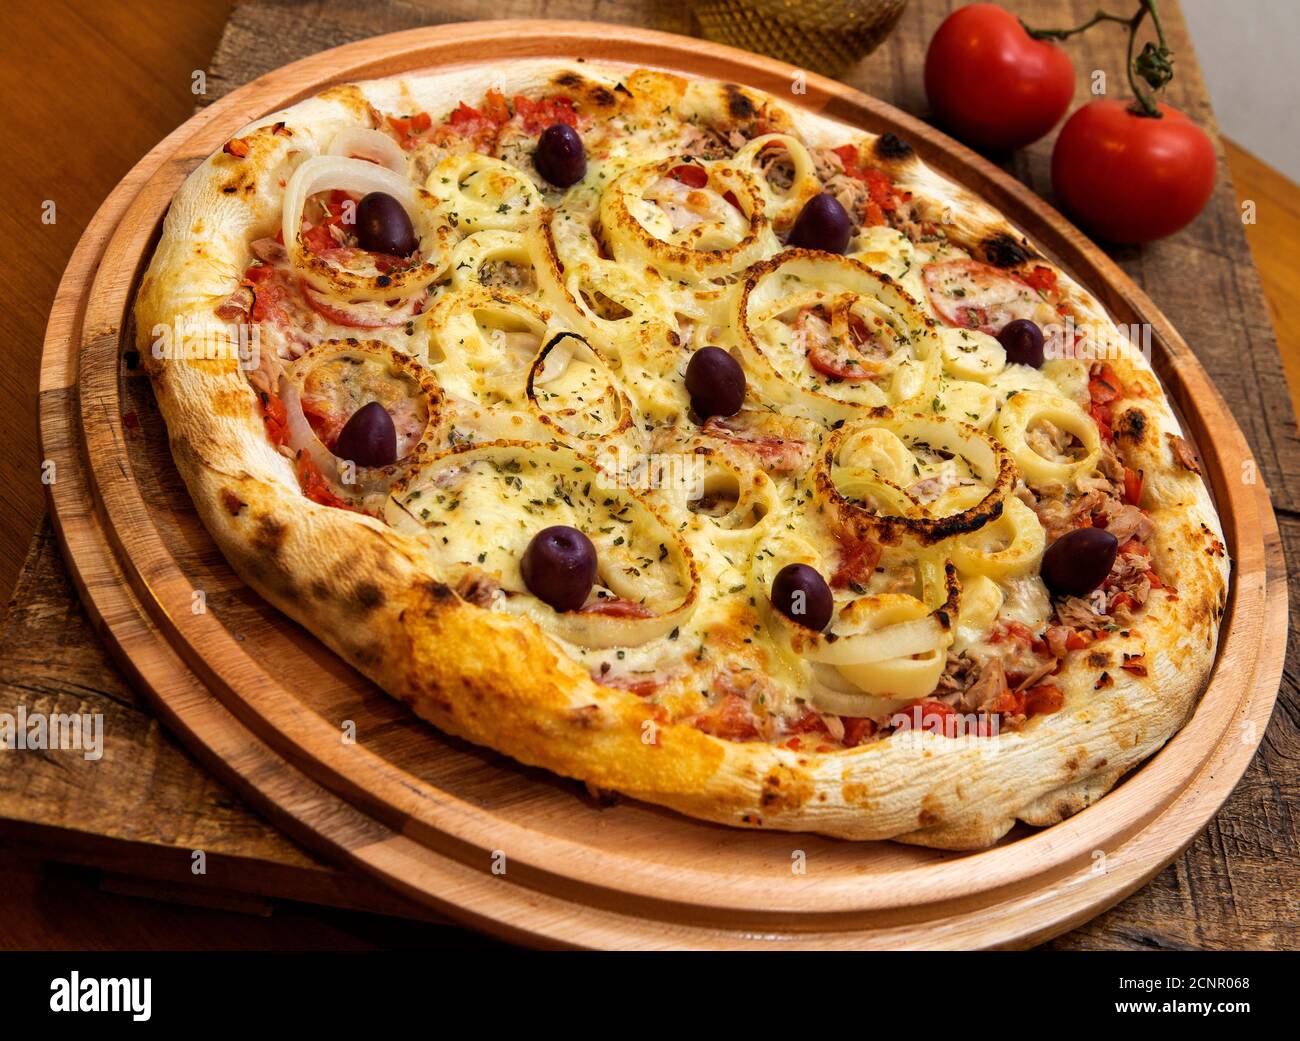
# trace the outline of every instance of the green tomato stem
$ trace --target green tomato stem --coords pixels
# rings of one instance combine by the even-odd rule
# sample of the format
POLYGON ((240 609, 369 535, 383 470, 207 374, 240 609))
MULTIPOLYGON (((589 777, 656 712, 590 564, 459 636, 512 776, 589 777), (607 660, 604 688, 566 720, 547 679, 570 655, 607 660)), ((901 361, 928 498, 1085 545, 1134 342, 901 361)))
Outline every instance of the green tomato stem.
MULTIPOLYGON (((1069 29, 1035 29, 1020 21, 1021 25, 1032 39, 1063 41, 1105 21, 1125 25, 1129 30, 1126 57, 1127 78, 1135 99, 1131 109, 1135 114, 1149 118, 1162 118, 1154 97, 1155 86, 1144 91, 1139 85, 1138 62, 1134 55, 1139 28, 1149 13, 1158 38, 1158 45, 1153 56, 1163 64, 1161 87, 1172 79, 1172 59, 1155 0, 1139 0, 1139 7, 1131 17, 1111 14, 1100 9, 1086 22, 1069 29)), ((1147 58, 1145 50, 1142 57, 1147 58)))

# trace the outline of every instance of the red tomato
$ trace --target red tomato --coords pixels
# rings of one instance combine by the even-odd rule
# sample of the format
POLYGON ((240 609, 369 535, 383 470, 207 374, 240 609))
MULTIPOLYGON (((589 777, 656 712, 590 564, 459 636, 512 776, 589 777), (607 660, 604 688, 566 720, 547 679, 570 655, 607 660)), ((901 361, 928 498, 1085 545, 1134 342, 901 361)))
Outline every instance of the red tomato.
POLYGON ((695 720, 694 725, 700 730, 726 740, 749 740, 759 736, 759 731, 748 702, 742 697, 734 693, 728 693, 712 709, 695 720))
POLYGON ((693 189, 702 189, 708 184, 709 174, 703 167, 693 164, 683 164, 672 169, 669 174, 673 179, 693 189))
POLYGON ((414 317, 422 300, 417 297, 384 310, 378 307, 361 307, 351 308, 336 306, 324 295, 316 292, 304 283, 301 295, 312 309, 330 322, 347 328, 362 329, 396 328, 404 325, 414 317))
POLYGON ((1005 150, 1023 146, 1044 136, 1064 116, 1072 99, 1075 85, 1073 66, 1066 52, 1051 42, 1031 38, 1015 16, 995 5, 980 3, 961 8, 944 20, 930 42, 925 62, 925 88, 937 119, 963 141, 982 149, 1005 150))
POLYGON ((842 741, 843 745, 848 748, 856 747, 875 733, 877 728, 875 723, 868 719, 846 717, 842 720, 845 732, 842 741))
POLYGON ((321 505, 344 509, 351 509, 350 504, 336 495, 313 460, 305 452, 300 455, 297 465, 297 470, 303 493, 306 497, 321 505))
POLYGON ((866 539, 860 541, 852 542, 845 546, 842 541, 842 559, 831 579, 831 586, 838 588, 855 585, 865 586, 872 576, 882 554, 881 546, 866 539))
POLYGON ((1064 694, 1055 684, 1045 683, 1031 688, 1025 692, 1025 713, 1029 716, 1052 713, 1060 710, 1064 704, 1064 694))
POLYGON ((537 101, 533 101, 521 95, 517 95, 514 99, 515 113, 520 116, 524 129, 531 134, 539 134, 551 125, 562 123, 575 128, 578 122, 577 114, 570 99, 564 96, 537 101))
POLYGON ((911 705, 890 717, 890 721, 899 730, 922 729, 952 737, 957 736, 959 722, 956 718, 956 710, 945 703, 929 700, 922 700, 911 705))
POLYGON ((1124 503, 1135 506, 1139 505, 1143 483, 1143 475, 1141 471, 1133 471, 1125 466, 1124 473, 1124 503))
POLYGON ((275 445, 283 445, 288 443, 289 437, 288 430, 287 411, 281 399, 274 394, 262 393, 258 399, 269 438, 275 445))
POLYGON ((1209 137, 1180 111, 1159 103, 1162 119, 1134 114, 1123 100, 1094 100, 1074 113, 1062 129, 1054 147, 1052 162, 1052 184, 1065 209, 1096 237, 1119 243, 1141 243, 1167 236, 1184 227, 1201 212, 1213 191, 1217 159, 1209 137))

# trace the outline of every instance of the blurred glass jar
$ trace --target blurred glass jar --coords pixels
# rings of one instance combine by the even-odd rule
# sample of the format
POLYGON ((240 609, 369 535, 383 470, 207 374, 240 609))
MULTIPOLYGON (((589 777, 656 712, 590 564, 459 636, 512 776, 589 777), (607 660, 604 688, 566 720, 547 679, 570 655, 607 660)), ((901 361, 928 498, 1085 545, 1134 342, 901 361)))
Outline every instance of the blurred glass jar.
POLYGON ((764 54, 833 77, 875 49, 892 30, 908 0, 696 0, 693 9, 705 38, 764 54))

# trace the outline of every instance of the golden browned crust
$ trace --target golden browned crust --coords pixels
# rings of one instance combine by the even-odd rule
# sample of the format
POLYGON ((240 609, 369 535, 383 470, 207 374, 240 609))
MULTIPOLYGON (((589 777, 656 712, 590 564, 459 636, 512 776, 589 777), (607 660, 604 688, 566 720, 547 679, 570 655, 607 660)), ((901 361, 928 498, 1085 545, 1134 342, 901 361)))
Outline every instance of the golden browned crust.
MULTIPOLYGON (((811 831, 854 839, 891 839, 946 848, 977 848, 994 842, 1019 819, 1038 826, 1054 823, 1094 801, 1172 735, 1191 712, 1213 660, 1218 626, 1226 599, 1227 567, 1218 522, 1203 482, 1179 461, 1170 440, 1180 429, 1147 362, 1132 348, 1114 365, 1132 395, 1115 403, 1117 449, 1127 464, 1145 473, 1157 569, 1180 595, 1153 597, 1139 633, 1117 634, 1102 645, 1108 667, 1079 658, 1058 680, 1068 707, 982 745, 925 733, 903 733, 854 749, 823 753, 718 739, 688 725, 669 723, 634 694, 599 684, 529 620, 467 604, 433 571, 420 542, 368 517, 315 504, 302 495, 291 463, 269 444, 253 391, 234 358, 154 358, 151 329, 186 319, 199 331, 221 332, 212 310, 234 287, 247 260, 248 239, 274 231, 279 215, 280 185, 301 149, 318 149, 338 127, 366 122, 381 100, 412 97, 431 108, 483 90, 493 77, 458 77, 335 88, 242 130, 247 156, 219 152, 195 171, 177 195, 137 299, 137 326, 176 462, 205 523, 238 574, 277 607, 309 629, 349 662, 439 728, 540 767, 701 817, 733 825, 811 831), (1116 667, 1122 653, 1144 653, 1149 674, 1139 677, 1116 667), (1099 667, 1114 681, 1098 689, 1099 667)), ((919 199, 956 214, 956 235, 998 266, 1015 267, 1036 255, 1023 236, 987 207, 928 169, 896 138, 864 138, 864 147, 919 199)), ((792 120, 775 102, 734 86, 691 83, 660 76, 652 90, 690 96, 735 126, 789 126, 792 120)), ((520 66, 514 90, 556 79, 594 110, 622 103, 596 69, 556 71, 520 66)), ((793 123, 813 143, 839 144, 853 132, 806 113, 795 113, 793 123)), ((1096 300, 1061 275, 1062 290, 1074 308, 1109 323, 1096 300)))

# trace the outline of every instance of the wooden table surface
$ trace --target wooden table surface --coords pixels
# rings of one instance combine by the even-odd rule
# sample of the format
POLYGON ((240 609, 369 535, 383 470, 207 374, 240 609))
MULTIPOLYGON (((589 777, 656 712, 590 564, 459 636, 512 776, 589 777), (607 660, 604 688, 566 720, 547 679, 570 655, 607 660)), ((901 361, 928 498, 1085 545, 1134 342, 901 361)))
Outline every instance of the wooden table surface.
MULTIPOLYGON (((10 449, 0 459, 9 510, 0 526, 0 594, 18 583, 0 634, 0 710, 101 711, 116 752, 93 764, 54 754, 0 757, 0 947, 400 947, 487 944, 456 929, 425 923, 426 912, 322 863, 284 838, 210 779, 160 728, 108 660, 75 599, 47 523, 35 531, 43 508, 35 430, 36 371, 47 310, 66 259, 99 202, 136 159, 199 104, 286 60, 373 33, 486 15, 576 17, 639 23, 688 34, 693 26, 680 4, 623 0, 384 0, 369 7, 341 0, 190 3, 11 0, 0 8, 0 85, 23 100, 1 131, 10 161, 11 203, 0 212, 0 280, 8 305, 0 316, 0 428, 10 449), (208 874, 199 880, 187 869, 196 848, 208 853, 208 874), (206 99, 192 93, 194 71, 209 68, 206 99), (42 206, 52 198, 58 211, 54 224, 41 223, 42 206), (40 857, 84 866, 41 866, 40 857)), ((1227 141, 1220 185, 1206 213, 1181 235, 1152 247, 1117 251, 1116 257, 1181 329, 1223 387, 1258 455, 1292 554, 1300 545, 1300 454, 1291 402, 1300 401, 1300 205, 1294 184, 1227 141), (1251 267, 1237 216, 1237 199, 1255 200, 1259 222, 1244 229, 1260 272, 1251 267), (1202 341, 1200 328, 1223 331, 1224 312, 1239 324, 1230 343, 1202 341), (1273 329, 1262 314, 1261 280, 1273 329), (1210 271, 1207 286, 1187 274, 1210 271)), ((1295 889, 1298 845, 1295 816, 1298 691, 1294 649, 1280 703, 1260 754, 1212 827, 1148 886, 1100 918, 1052 943, 1053 947, 1300 947, 1295 889)), ((892 39, 844 78, 919 115, 927 112, 916 59, 951 2, 912 0, 892 39)), ((1213 117, 1177 8, 1165 13, 1179 60, 1171 100, 1213 130, 1213 117)), ((1076 22, 1092 13, 1092 0, 1025 0, 1007 5, 1038 24, 1076 22)), ((1123 41, 1098 31, 1070 46, 1077 70, 1119 67, 1123 41)), ((1046 169, 1050 137, 1009 162, 1014 173, 1050 198, 1046 169)))

